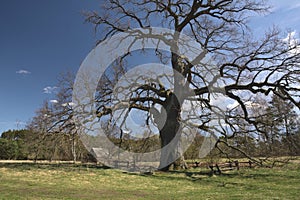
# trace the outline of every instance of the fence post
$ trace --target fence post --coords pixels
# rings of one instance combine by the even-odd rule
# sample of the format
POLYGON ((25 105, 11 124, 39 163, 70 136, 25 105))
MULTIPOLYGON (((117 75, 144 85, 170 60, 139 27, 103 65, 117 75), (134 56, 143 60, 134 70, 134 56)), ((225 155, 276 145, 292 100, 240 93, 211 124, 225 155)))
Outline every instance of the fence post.
POLYGON ((238 171, 239 169, 239 162, 240 161, 236 160, 234 162, 237 169, 238 171))

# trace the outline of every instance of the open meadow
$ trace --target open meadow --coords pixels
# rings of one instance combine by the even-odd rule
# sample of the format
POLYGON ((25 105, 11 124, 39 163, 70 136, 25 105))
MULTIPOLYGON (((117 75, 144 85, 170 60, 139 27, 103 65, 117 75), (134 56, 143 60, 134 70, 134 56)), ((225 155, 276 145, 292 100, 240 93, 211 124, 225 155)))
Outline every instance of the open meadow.
POLYGON ((209 174, 209 170, 204 168, 185 171, 175 171, 166 173, 160 172, 155 172, 152 174, 131 173, 118 170, 80 164, 76 165, 70 164, 66 164, 0 163, 0 199, 131 199, 224 199, 299 199, 300 193, 300 168, 299 163, 290 164, 284 167, 271 169, 267 168, 263 168, 234 170, 220 175, 213 175, 209 174))

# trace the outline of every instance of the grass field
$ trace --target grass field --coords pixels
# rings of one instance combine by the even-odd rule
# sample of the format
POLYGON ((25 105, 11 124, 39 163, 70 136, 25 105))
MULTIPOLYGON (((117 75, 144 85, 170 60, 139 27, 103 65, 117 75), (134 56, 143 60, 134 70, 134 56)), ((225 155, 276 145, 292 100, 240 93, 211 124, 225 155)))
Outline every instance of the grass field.
POLYGON ((259 199, 300 199, 300 166, 297 164, 290 165, 282 168, 268 169, 264 168, 256 169, 242 169, 239 171, 231 171, 225 174, 217 176, 210 176, 205 169, 200 169, 189 171, 176 171, 168 173, 155 172, 153 175, 147 175, 136 173, 123 172, 118 170, 100 168, 83 165, 56 164, 4 163, 0 163, 0 199, 131 199, 165 199, 169 200, 174 199, 259 199))

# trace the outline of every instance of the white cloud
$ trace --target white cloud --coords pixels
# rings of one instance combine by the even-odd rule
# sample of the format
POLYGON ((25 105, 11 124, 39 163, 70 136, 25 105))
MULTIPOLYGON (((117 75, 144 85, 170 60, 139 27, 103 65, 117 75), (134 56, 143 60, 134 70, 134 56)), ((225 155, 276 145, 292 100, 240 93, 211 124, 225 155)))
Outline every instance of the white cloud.
POLYGON ((66 103, 63 103, 62 105, 63 107, 70 106, 72 107, 76 105, 74 104, 76 103, 70 102, 66 103))
MULTIPOLYGON (((244 102, 244 105, 248 108, 261 107, 261 105, 257 103, 251 101, 248 101, 244 102)), ((234 102, 227 105, 227 108, 231 110, 231 109, 235 109, 241 105, 236 101, 234 101, 234 102)))
POLYGON ((236 101, 234 101, 234 102, 227 105, 227 108, 231 110, 232 109, 234 109, 239 106, 239 103, 236 101))
POLYGON ((15 72, 18 74, 24 74, 22 75, 32 74, 30 73, 32 72, 22 69, 15 72))
POLYGON ((295 41, 296 31, 293 31, 289 33, 288 33, 287 37, 282 40, 287 43, 294 44, 297 40, 297 38, 295 42, 294 39, 295 41))
POLYGON ((50 103, 57 104, 58 102, 58 100, 53 99, 55 100, 50 100, 50 103))
POLYGON ((291 47, 289 48, 294 48, 289 52, 292 54, 299 54, 300 52, 300 47, 299 40, 296 35, 298 33, 295 31, 291 31, 293 32, 288 33, 287 37, 282 40, 283 42, 288 44, 291 47))
POLYGON ((54 86, 55 87, 48 86, 44 88, 43 89, 43 93, 47 94, 51 94, 58 88, 54 86))

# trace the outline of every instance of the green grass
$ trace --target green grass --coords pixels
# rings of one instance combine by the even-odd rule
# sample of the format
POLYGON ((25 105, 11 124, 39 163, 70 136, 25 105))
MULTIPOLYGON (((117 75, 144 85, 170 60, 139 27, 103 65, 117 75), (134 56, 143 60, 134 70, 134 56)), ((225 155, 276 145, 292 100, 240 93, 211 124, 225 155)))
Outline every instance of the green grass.
POLYGON ((239 171, 232 171, 219 176, 210 176, 206 169, 187 171, 176 171, 168 173, 164 173, 156 172, 152 175, 145 175, 137 173, 130 173, 112 169, 105 169, 82 165, 56 164, 49 165, 45 164, 2 164, 0 166, 0 199, 131 199, 208 199, 299 199, 300 195, 300 167, 296 164, 284 168, 268 169, 263 168, 259 169, 243 169, 239 171))

